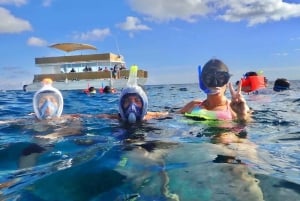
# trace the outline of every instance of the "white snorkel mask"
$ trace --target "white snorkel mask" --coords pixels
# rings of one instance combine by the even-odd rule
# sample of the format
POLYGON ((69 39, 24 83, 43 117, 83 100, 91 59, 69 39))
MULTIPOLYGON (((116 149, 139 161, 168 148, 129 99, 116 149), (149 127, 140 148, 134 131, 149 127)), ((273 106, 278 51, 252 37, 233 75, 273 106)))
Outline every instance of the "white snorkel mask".
POLYGON ((131 65, 129 77, 126 88, 123 89, 120 96, 119 103, 119 112, 121 117, 123 121, 131 123, 136 123, 134 122, 142 121, 147 112, 148 104, 148 100, 147 96, 144 91, 141 87, 137 85, 137 76, 138 66, 134 65, 132 67, 131 65))
POLYGON ((61 92, 57 89, 53 87, 52 86, 52 80, 48 78, 47 78, 43 80, 43 82, 44 86, 35 93, 33 99, 33 108, 37 118, 40 120, 42 120, 56 118, 60 117, 62 113, 63 109, 63 98, 61 92))

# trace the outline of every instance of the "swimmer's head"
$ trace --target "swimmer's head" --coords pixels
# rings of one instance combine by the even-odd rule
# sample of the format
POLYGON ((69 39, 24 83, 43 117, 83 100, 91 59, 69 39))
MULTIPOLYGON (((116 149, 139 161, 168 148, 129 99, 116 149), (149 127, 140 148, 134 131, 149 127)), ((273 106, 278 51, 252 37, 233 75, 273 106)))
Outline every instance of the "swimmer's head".
POLYGON ((130 123, 134 123, 142 121, 147 112, 148 104, 148 99, 145 93, 141 87, 139 86, 134 86, 132 87, 128 87, 122 90, 122 91, 119 102, 119 109, 120 115, 123 121, 130 123))
POLYGON ((88 89, 89 93, 95 94, 96 92, 96 91, 95 87, 89 87, 88 89))
POLYGON ((56 118, 61 116, 63 108, 63 100, 61 92, 55 88, 51 85, 52 81, 51 79, 47 79, 44 83, 43 81, 44 86, 34 94, 33 101, 33 107, 37 118, 41 120, 48 119, 56 118), (48 81, 51 80, 51 82, 48 81))
POLYGON ((278 78, 274 83, 273 90, 277 92, 283 91, 285 90, 289 90, 290 88, 290 83, 287 79, 283 78, 278 78))
POLYGON ((109 87, 108 85, 104 87, 103 92, 106 93, 112 93, 112 89, 110 85, 109 87))
POLYGON ((139 86, 137 84, 137 77, 138 67, 137 65, 133 65, 130 69, 129 77, 126 88, 123 89, 120 96, 119 103, 119 112, 121 117, 124 122, 133 123, 137 122, 142 121, 147 112, 148 106, 148 99, 146 94, 143 89, 139 86))
POLYGON ((215 59, 210 59, 204 66, 202 70, 200 66, 199 69, 199 81, 200 87, 205 93, 210 94, 215 94, 219 92, 220 87, 224 86, 229 82, 230 76, 228 68, 221 60, 215 59))

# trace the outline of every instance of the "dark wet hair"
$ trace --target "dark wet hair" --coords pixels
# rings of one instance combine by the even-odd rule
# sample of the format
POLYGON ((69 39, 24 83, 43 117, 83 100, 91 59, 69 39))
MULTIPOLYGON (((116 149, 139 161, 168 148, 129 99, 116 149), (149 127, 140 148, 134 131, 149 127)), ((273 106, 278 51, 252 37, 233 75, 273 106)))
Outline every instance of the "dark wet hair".
POLYGON ((255 76, 259 75, 255 72, 251 71, 250 72, 246 72, 244 76, 246 77, 251 76, 255 76))
POLYGON ((95 90, 95 87, 89 87, 89 92, 91 92, 95 90))
POLYGON ((219 87, 223 86, 229 82, 230 76, 228 67, 220 60, 218 59, 211 59, 205 64, 202 70, 201 79, 205 86, 206 85, 208 87, 219 87))
POLYGON ((105 86, 103 90, 104 93, 111 93, 111 87, 109 86, 105 86))
POLYGON ((278 92, 281 91, 290 89, 290 84, 288 80, 284 78, 278 78, 274 83, 274 85, 273 90, 278 92))

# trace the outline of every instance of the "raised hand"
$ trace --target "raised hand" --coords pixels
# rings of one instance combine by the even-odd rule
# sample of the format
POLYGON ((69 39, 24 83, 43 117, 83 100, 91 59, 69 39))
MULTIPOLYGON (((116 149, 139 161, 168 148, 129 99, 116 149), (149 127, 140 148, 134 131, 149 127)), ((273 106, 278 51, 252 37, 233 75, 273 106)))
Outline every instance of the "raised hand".
POLYGON ((236 91, 234 89, 231 82, 228 85, 230 90, 231 96, 231 101, 230 105, 232 110, 236 113, 238 121, 239 120, 245 121, 249 119, 250 115, 250 110, 241 92, 241 87, 242 83, 240 80, 238 87, 236 91))

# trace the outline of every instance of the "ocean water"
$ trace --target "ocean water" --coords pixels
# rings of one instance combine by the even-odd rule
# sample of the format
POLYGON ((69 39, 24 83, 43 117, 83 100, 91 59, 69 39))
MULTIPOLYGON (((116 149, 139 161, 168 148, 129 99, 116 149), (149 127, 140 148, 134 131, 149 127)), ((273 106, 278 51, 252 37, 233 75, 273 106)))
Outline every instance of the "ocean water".
POLYGON ((31 115, 33 93, 20 91, 0 91, 0 200, 44 201, 127 200, 146 201, 150 200, 163 201, 175 200, 190 201, 249 200, 286 201, 299 199, 300 195, 300 95, 300 81, 291 81, 291 91, 271 93, 271 89, 254 95, 245 95, 249 105, 253 110, 253 122, 243 125, 232 122, 200 121, 185 118, 175 112, 191 99, 202 99, 206 96, 200 91, 197 84, 167 85, 145 86, 149 101, 149 111, 169 111, 170 115, 165 118, 153 119, 138 125, 130 126, 124 125, 117 120, 97 118, 96 114, 117 114, 119 93, 87 95, 80 91, 62 91, 65 103, 63 114, 90 114, 81 118, 75 124, 67 121, 46 123, 36 122, 31 115), (74 129, 74 135, 53 140, 37 137, 64 130, 74 129))

